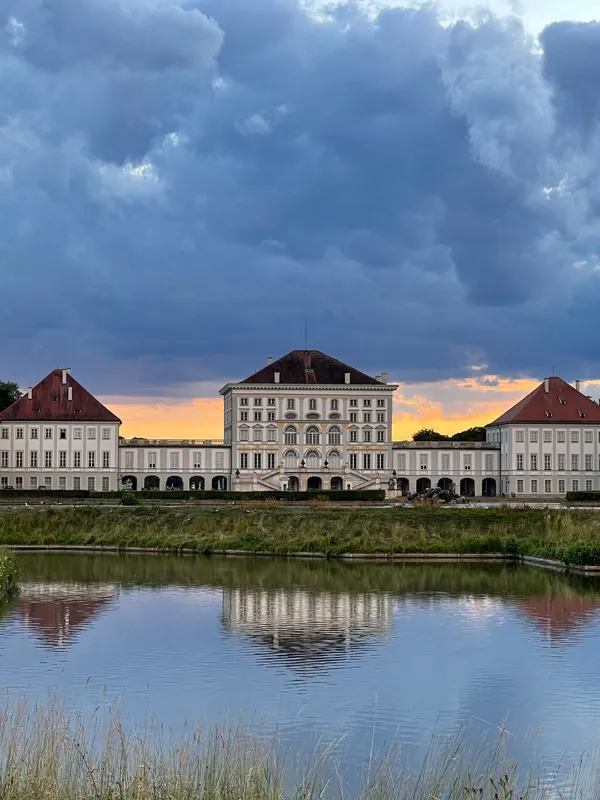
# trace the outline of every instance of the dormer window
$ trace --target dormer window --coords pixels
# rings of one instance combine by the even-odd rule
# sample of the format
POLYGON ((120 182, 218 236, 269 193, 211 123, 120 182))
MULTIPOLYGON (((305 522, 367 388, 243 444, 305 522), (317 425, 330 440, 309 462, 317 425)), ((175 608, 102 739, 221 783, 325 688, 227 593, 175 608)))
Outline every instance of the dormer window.
POLYGON ((580 418, 585 418, 585 416, 586 416, 584 412, 580 411, 578 411, 580 418))
POLYGON ((566 400, 564 398, 560 397, 559 398, 558 397, 560 405, 564 405, 566 404, 566 400))
POLYGON ((546 417, 550 418, 552 417, 552 413, 550 411, 546 410, 545 411, 546 417))

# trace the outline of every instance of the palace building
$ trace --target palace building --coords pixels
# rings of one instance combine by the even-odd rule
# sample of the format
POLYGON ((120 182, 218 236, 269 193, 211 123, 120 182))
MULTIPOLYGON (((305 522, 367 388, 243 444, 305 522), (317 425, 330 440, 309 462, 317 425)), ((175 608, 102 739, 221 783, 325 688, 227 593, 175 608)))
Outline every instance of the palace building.
POLYGON ((295 350, 258 370, 244 380, 223 386, 224 434, 221 440, 120 438, 120 420, 73 378, 69 369, 56 369, 0 414, 0 487, 22 489, 86 489, 99 491, 169 489, 254 491, 324 489, 385 489, 391 497, 433 487, 452 488, 464 496, 494 496, 499 493, 522 495, 561 495, 572 489, 600 489, 600 406, 558 377, 547 378, 539 387, 487 427, 487 442, 432 442, 392 441, 393 396, 397 386, 390 384, 386 373, 372 377, 317 350, 295 350))

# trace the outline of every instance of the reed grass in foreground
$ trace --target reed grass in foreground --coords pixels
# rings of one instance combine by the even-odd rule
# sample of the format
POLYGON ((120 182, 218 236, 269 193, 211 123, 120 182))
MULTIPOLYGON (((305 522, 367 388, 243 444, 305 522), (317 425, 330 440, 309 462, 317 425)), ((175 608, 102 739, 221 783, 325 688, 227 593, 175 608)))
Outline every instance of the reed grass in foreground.
POLYGON ((477 748, 468 747, 458 738, 439 745, 433 744, 421 768, 415 771, 404 769, 401 749, 392 747, 378 757, 365 751, 361 778, 350 783, 339 765, 341 742, 315 748, 314 756, 300 763, 274 739, 261 739, 244 733, 240 728, 191 729, 177 741, 157 725, 150 725, 141 733, 127 733, 117 717, 102 722, 99 718, 69 717, 55 704, 33 708, 23 704, 7 705, 0 713, 0 799, 9 800, 312 800, 331 798, 350 800, 492 800, 586 800, 597 797, 591 760, 582 759, 578 767, 561 773, 554 764, 539 780, 529 770, 522 770, 505 757, 502 737, 494 743, 482 740, 477 748))
POLYGON ((15 558, 12 552, 5 550, 0 550, 0 603, 16 591, 17 569, 15 558))

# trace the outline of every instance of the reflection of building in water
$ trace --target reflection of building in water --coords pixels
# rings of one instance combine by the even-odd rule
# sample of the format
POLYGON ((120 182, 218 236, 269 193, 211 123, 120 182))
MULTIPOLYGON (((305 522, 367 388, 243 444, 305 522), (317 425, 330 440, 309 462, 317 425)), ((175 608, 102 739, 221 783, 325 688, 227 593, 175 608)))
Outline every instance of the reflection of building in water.
POLYGON ((516 604, 529 620, 550 639, 563 639, 578 633, 586 626, 594 622, 600 606, 600 596, 587 596, 574 594, 515 599, 516 604))
POLYGON ((21 583, 17 608, 26 628, 31 629, 47 646, 60 647, 70 644, 101 610, 111 604, 116 597, 118 590, 116 586, 109 584, 93 584, 55 583, 49 584, 21 583))
POLYGON ((383 635, 392 625, 392 597, 385 594, 364 594, 336 593, 302 590, 264 590, 224 589, 223 604, 223 622, 227 630, 249 636, 255 641, 299 664, 317 664, 353 647, 358 647, 373 637, 383 635))

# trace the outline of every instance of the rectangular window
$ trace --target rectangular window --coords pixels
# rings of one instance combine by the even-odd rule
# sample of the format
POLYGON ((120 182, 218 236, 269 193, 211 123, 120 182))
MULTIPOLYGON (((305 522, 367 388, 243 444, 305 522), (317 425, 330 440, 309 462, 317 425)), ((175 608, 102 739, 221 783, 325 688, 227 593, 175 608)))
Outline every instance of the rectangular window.
POLYGON ((274 398, 268 398, 267 401, 267 405, 270 406, 275 406, 276 404, 276 399, 274 398))
POLYGON ((248 411, 244 411, 246 410, 240 412, 240 421, 248 421, 248 411))
POLYGON ((419 459, 420 469, 423 470, 427 470, 428 468, 428 454, 424 453, 420 453, 419 455, 419 459))
POLYGON ((106 492, 110 490, 110 481, 109 477, 102 477, 102 492, 106 492))
POLYGON ((356 412, 350 412, 350 422, 355 423, 358 421, 358 413, 356 412))
POLYGON ((249 432, 247 428, 241 428, 239 432, 240 436, 239 434, 240 441, 249 441, 249 432))
POLYGON ((67 452, 65 451, 59 451, 59 468, 63 468, 63 469, 67 467, 67 452))
MULTIPOLYGON (((102 439, 105 440, 110 440, 111 436, 111 429, 109 428, 102 428, 102 439)), ((105 480, 103 477, 103 481, 105 480)))
POLYGON ((91 476, 89 476, 87 480, 87 487, 89 491, 95 491, 95 477, 91 476))
POLYGON ((73 464, 74 468, 81 468, 81 452, 76 450, 73 454, 73 464))
POLYGON ((29 481, 30 487, 30 489, 37 489, 38 483, 37 477, 32 476, 29 481))
POLYGON ((17 427, 15 431, 15 438, 17 439, 21 439, 21 441, 24 437, 24 428, 20 427, 17 427))
POLYGON ((73 430, 73 439, 82 439, 82 428, 76 426, 73 430))
POLYGON ((37 451, 31 451, 30 454, 30 467, 33 468, 37 468, 38 464, 38 455, 37 451))
POLYGON ((248 453, 241 453, 240 456, 240 469, 244 470, 249 468, 248 467, 248 453))
POLYGON ((331 410, 338 410, 338 401, 337 399, 333 399, 332 398, 330 408, 331 406, 331 410))
POLYGON ((552 441, 552 431, 550 430, 544 430, 543 433, 543 439, 544 443, 551 443, 552 441))
POLYGON ((538 441, 538 431, 536 430, 530 430, 530 442, 533 443, 537 443, 538 441))
POLYGON ((524 469, 524 454, 520 453, 516 455, 516 469, 520 471, 524 469))
POLYGON ((384 470, 385 468, 385 454, 383 453, 379 453, 376 455, 376 459, 377 469, 380 470, 384 470))
POLYGON ((261 468, 262 460, 261 456, 263 455, 259 452, 255 453, 254 453, 253 457, 254 469, 256 470, 260 470, 261 468))
POLYGON ((584 434, 584 439, 585 443, 593 443, 593 431, 589 430, 586 430, 584 434))
POLYGON ((464 465, 463 463, 464 470, 468 470, 467 471, 472 469, 472 455, 470 454, 465 454, 464 457, 464 465))
POLYGON ((95 440, 96 438, 96 428, 92 427, 88 427, 87 432, 87 439, 90 440, 95 440))
POLYGON ((89 453, 88 451, 88 468, 95 468, 96 466, 96 454, 94 451, 90 451, 89 453))
POLYGON ((24 455, 23 451, 16 451, 15 456, 16 461, 15 462, 15 466, 18 468, 23 468, 24 464, 24 455))
POLYGON ((7 427, 0 428, 1 432, 1 439, 6 440, 9 438, 9 431, 7 427))
POLYGON ((579 480, 577 479, 573 479, 572 482, 572 490, 574 491, 578 491, 579 489, 579 480))
POLYGON ((52 428, 45 428, 44 431, 44 439, 47 440, 51 440, 52 438, 52 428))
POLYGON ((350 430, 349 433, 349 440, 352 444, 357 442, 357 430, 350 430))
POLYGON ((258 411, 259 412, 254 412, 254 421, 257 422, 261 422, 262 420, 262 412, 258 411))
POLYGON ((593 489, 593 481, 591 480, 586 480, 586 491, 592 491, 593 489))
POLYGON ((385 407, 385 400, 383 399, 378 399, 377 402, 377 406, 381 408, 381 407, 385 407))
POLYGON ((570 439, 571 443, 578 443, 579 441, 579 431, 577 430, 572 430, 570 435, 570 439))
POLYGON ((358 457, 356 453, 353 453, 349 455, 349 464, 351 469, 357 469, 357 465, 358 457))
POLYGON ((494 468, 494 459, 493 454, 486 454, 485 457, 485 470, 488 474, 489 473, 493 472, 494 468))
POLYGON ((67 440, 67 429, 65 428, 60 428, 59 431, 59 439, 65 440, 66 438, 67 440))
POLYGON ((15 478, 15 488, 18 489, 23 489, 23 478, 22 476, 18 476, 16 477, 15 478))
POLYGON ((383 430, 378 430, 377 433, 377 443, 381 443, 385 442, 385 431, 383 430))
POLYGON ((557 466, 558 470, 563 471, 566 469, 566 458, 565 454, 558 454, 557 457, 557 466))
POLYGON ((2 451, 0 454, 0 466, 3 468, 7 469, 9 466, 9 451, 2 451))
POLYGON ((404 453, 398 453, 397 458, 397 460, 398 470, 403 471, 407 470, 406 469, 406 454, 404 453))
POLYGON ((524 431, 522 430, 517 430, 516 433, 516 442, 524 442, 524 431))
POLYGON ((538 482, 536 479, 532 479, 531 482, 531 493, 537 493, 538 491, 538 482))
POLYGON ((170 453, 170 469, 175 469, 175 470, 179 469, 180 460, 179 457, 179 453, 177 452, 174 452, 170 453))
POLYGON ((276 417, 275 412, 271 411, 270 410, 267 414, 267 421, 270 422, 274 422, 276 417))
POLYGON ((593 455, 591 454, 586 454, 585 457, 585 471, 589 471, 593 470, 593 455))
POLYGON ((253 441, 258 442, 262 441, 262 429, 258 428, 254 428, 256 429, 253 429, 253 441))
POLYGON ((544 470, 551 470, 552 468, 552 455, 547 453, 545 454, 544 455, 544 470))
POLYGON ((287 401, 287 409, 290 410, 295 410, 295 399, 292 398, 288 398, 287 401))
POLYGON ((73 490, 77 490, 76 491, 81 489, 81 477, 77 476, 73 478, 73 490))
POLYGON ((579 467, 579 458, 578 454, 572 454, 571 457, 571 471, 578 471, 579 467))
POLYGON ((215 461, 216 469, 220 470, 224 469, 224 453, 222 452, 217 452, 215 457, 215 461))
POLYGON ((552 481, 548 479, 544 481, 544 489, 545 493, 551 493, 552 489, 552 481))
POLYGON ((262 398, 254 398, 254 406, 262 406, 262 398))
POLYGON ((371 421, 371 414, 370 412, 367 412, 363 413, 363 422, 368 423, 372 422, 371 421))
POLYGON ((3 476, 0 480, 0 487, 3 488, 7 488, 8 486, 8 478, 7 476, 3 476))
POLYGON ((201 452, 194 452, 193 455, 193 470, 197 470, 202 468, 202 461, 201 452))
POLYGON ((103 451, 102 456, 102 467, 105 468, 110 468, 110 451, 103 451))
POLYGON ((517 493, 523 493, 524 491, 524 482, 522 479, 518 479, 520 480, 517 480, 517 493))
POLYGON ((44 479, 44 485, 46 489, 52 489, 52 477, 47 475, 44 479))
POLYGON ((313 398, 312 397, 309 401, 309 410, 316 410, 317 408, 317 400, 313 398))
POLYGON ((240 405, 243 406, 248 406, 248 398, 242 397, 244 398, 240 398, 240 405))
POLYGON ((31 428, 30 431, 30 438, 33 440, 37 440, 38 438, 38 428, 31 428))
POLYGON ((367 429, 363 431, 363 441, 367 443, 371 443, 371 437, 372 433, 371 430, 367 429))
POLYGON ((358 403, 357 399, 350 399, 349 403, 350 407, 357 407, 358 403))
POLYGON ((557 442, 560 443, 565 443, 566 439, 566 435, 565 431, 557 431, 557 442))
POLYGON ((275 469, 275 453, 268 453, 267 456, 267 469, 271 470, 275 469))
POLYGON ((363 454, 363 469, 366 470, 370 470, 371 468, 371 455, 370 453, 367 453, 363 454))
POLYGON ((561 493, 565 493, 565 480, 561 478, 558 482, 558 492, 561 493))
POLYGON ((125 469, 129 471, 134 469, 134 453, 130 451, 125 452, 125 469))
POLYGON ((267 441, 272 442, 276 442, 277 440, 277 430, 273 428, 268 430, 267 435, 267 441))
POLYGON ((538 467, 538 459, 537 454, 530 454, 530 470, 535 471, 537 471, 538 467))
POLYGON ((157 454, 155 451, 152 451, 148 452, 148 469, 153 470, 155 470, 157 465, 157 454))
POLYGON ((44 464, 45 468, 52 468, 52 451, 45 451, 44 456, 44 464))
POLYGON ((380 423, 386 422, 385 421, 385 414, 382 412, 378 412, 377 415, 377 422, 380 423))
POLYGON ((59 490, 66 490, 66 477, 62 476, 60 476, 58 480, 58 486, 59 490))
POLYGON ((369 399, 364 399, 363 402, 363 406, 366 407, 371 407, 371 400, 369 399))
POLYGON ((441 459, 441 470, 444 471, 449 471, 450 469, 450 454, 442 454, 441 459))

